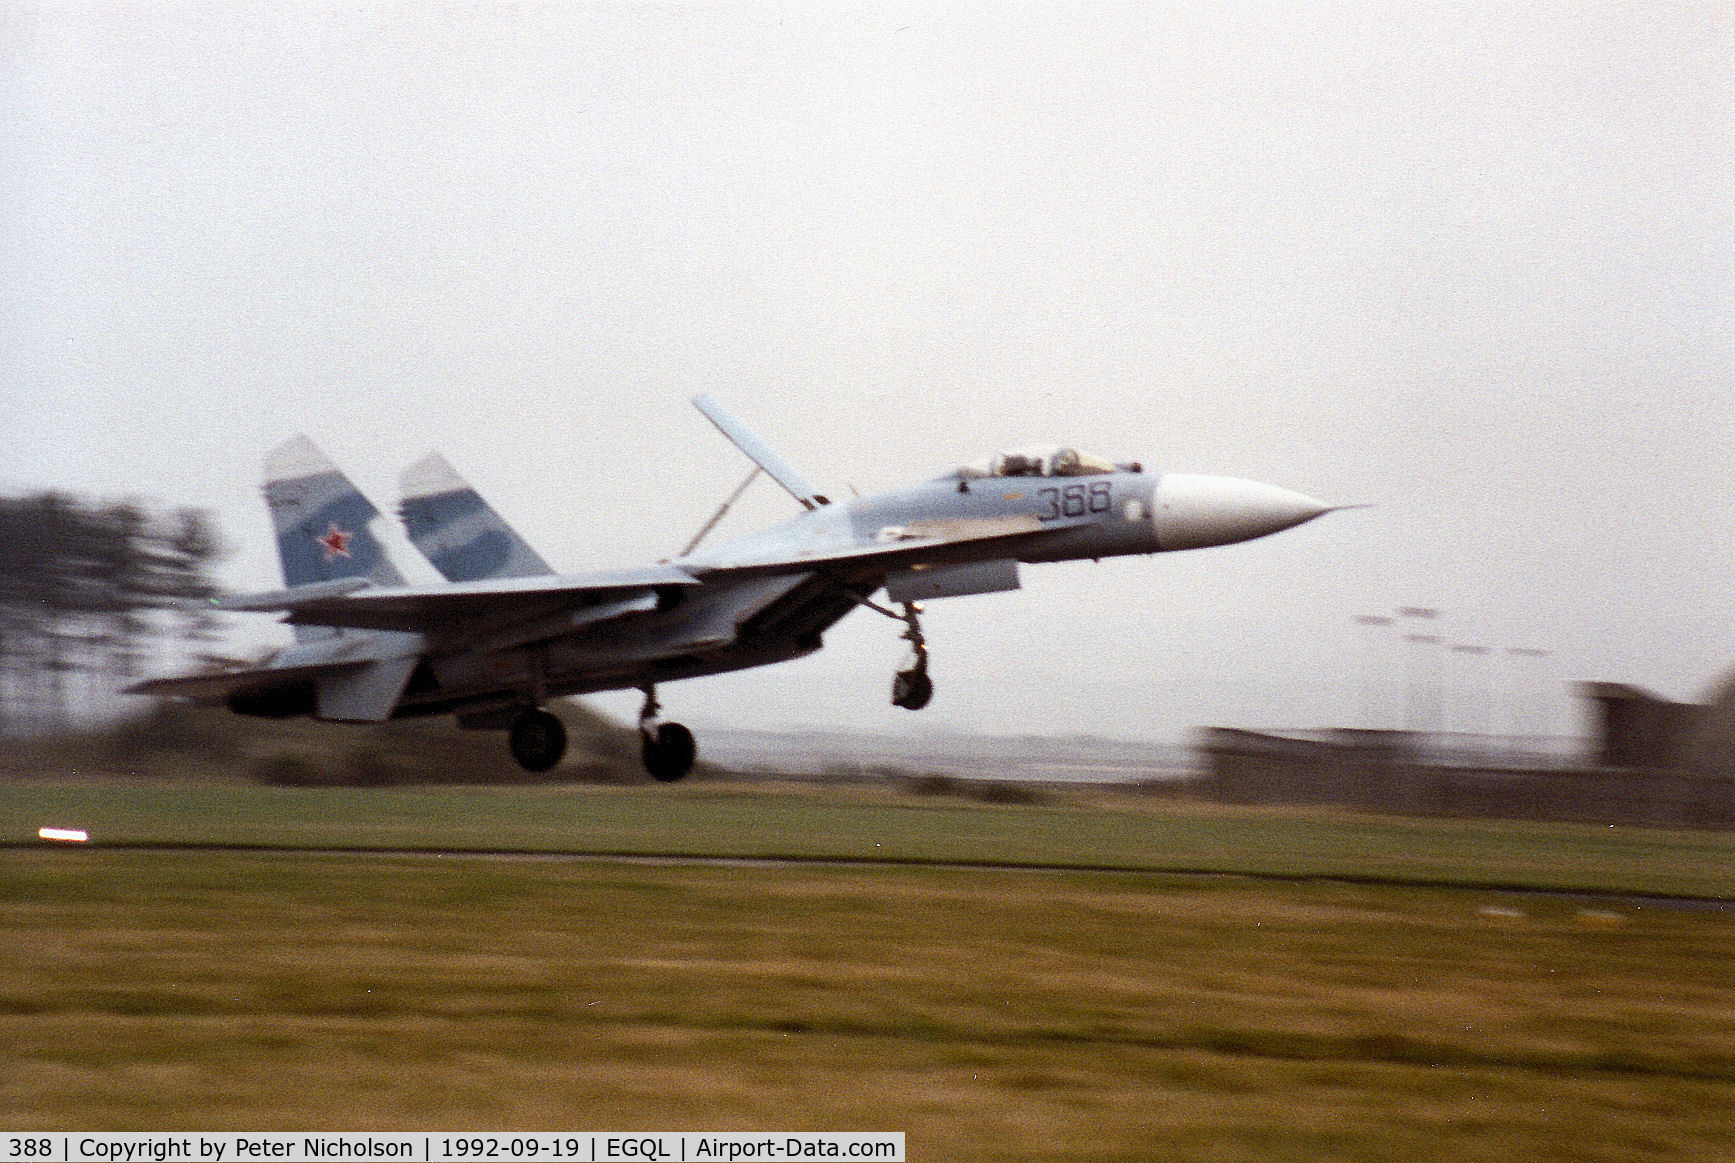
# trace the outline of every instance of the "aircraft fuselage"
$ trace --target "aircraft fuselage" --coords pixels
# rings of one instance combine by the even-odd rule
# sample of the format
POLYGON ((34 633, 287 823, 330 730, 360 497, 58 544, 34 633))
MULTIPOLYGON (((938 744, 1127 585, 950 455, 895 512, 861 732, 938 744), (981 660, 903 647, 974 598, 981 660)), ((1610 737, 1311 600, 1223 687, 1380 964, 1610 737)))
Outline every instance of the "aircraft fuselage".
POLYGON ((1249 540, 1303 523, 1332 507, 1298 493, 1238 478, 1149 473, 1059 445, 1010 449, 927 482, 835 504, 723 407, 702 396, 693 402, 730 440, 802 505, 805 512, 773 527, 647 567, 559 575, 436 453, 405 469, 399 515, 413 544, 446 580, 436 586, 407 585, 370 527, 380 513, 310 441, 300 436, 276 448, 267 460, 263 491, 276 530, 285 589, 224 599, 218 608, 284 612, 297 641, 261 665, 140 683, 138 691, 226 704, 237 713, 357 722, 454 712, 463 726, 507 728, 513 756, 530 771, 549 770, 565 750, 564 730, 543 704, 562 696, 633 687, 646 692, 640 719, 647 768, 658 779, 681 778, 694 760, 691 732, 658 718, 657 684, 783 662, 821 649, 823 632, 862 605, 903 622, 915 661, 894 677, 892 702, 915 711, 933 694, 919 612, 923 601, 1017 589, 1020 565, 1189 549, 1249 540))

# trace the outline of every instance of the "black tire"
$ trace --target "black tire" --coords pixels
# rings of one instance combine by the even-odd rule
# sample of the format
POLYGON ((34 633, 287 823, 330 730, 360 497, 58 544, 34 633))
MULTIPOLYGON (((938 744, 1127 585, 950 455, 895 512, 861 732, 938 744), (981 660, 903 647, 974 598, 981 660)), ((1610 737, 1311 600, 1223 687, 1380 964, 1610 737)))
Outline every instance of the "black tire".
POLYGON ((567 736, 564 726, 559 718, 547 710, 537 709, 526 712, 518 718, 511 728, 508 743, 513 758, 526 771, 538 773, 545 772, 555 767, 564 755, 567 745, 567 736))
POLYGON ((651 776, 659 782, 674 782, 683 778, 691 771, 696 755, 696 745, 692 733, 684 725, 677 723, 665 723, 659 726, 654 739, 648 734, 642 734, 642 752, 644 765, 651 776))
POLYGON ((925 671, 900 671, 895 674, 892 691, 892 700, 893 705, 914 711, 919 710, 926 706, 932 698, 934 687, 932 680, 925 671))

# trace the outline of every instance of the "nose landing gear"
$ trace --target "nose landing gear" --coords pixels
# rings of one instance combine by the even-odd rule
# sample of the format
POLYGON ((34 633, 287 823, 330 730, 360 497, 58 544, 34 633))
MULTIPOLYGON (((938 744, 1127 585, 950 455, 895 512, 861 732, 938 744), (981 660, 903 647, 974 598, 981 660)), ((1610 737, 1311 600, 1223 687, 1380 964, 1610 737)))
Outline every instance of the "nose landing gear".
POLYGON ((692 768, 696 755, 696 745, 691 731, 680 723, 658 721, 659 704, 652 685, 642 688, 646 699, 638 719, 643 762, 647 771, 659 782, 675 782, 686 776, 692 768))
POLYGON ((891 701, 893 705, 914 711, 927 706, 933 694, 934 685, 928 673, 928 650, 918 617, 920 609, 919 603, 904 603, 904 619, 907 627, 901 638, 911 643, 913 658, 911 665, 897 672, 893 679, 891 701))

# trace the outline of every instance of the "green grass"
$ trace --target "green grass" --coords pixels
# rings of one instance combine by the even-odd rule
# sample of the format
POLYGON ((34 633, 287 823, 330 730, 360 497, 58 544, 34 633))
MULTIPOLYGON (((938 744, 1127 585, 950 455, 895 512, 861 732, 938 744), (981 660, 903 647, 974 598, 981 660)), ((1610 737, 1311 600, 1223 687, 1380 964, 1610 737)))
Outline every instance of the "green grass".
POLYGON ((1377 817, 1322 809, 1251 809, 1064 791, 1048 807, 990 806, 879 789, 770 789, 741 784, 615 787, 327 789, 279 789, 240 785, 62 783, 0 784, 0 842, 30 843, 42 825, 86 828, 95 843, 194 842, 295 846, 434 847, 447 849, 584 850, 650 854, 770 855, 899 858, 1097 865, 1136 869, 1203 868, 1234 872, 1362 876, 1735 897, 1735 836, 1723 833, 1653 831, 1586 825, 1377 817))
MULTIPOLYGON (((303 856, 14 849, 0 853, 0 1125, 52 1129, 877 1129, 906 1131, 912 1160, 1727 1159, 1735 1154, 1734 918, 1725 913, 1519 899, 1461 890, 1068 873, 881 867, 720 867, 344 855, 303 856)), ((709 809, 720 833, 779 834, 734 797, 647 796, 638 805, 684 836, 709 809)), ((906 843, 936 842, 953 809, 925 809, 926 833, 888 803, 835 805, 835 820, 803 796, 767 797, 755 809, 816 812, 833 843, 843 820, 902 819, 906 843)), ((634 819, 622 800, 529 795, 478 804, 493 828, 529 817, 634 819)), ((996 844, 1055 843, 1037 822, 1086 814, 1085 810, 974 809, 977 831, 996 844)), ((1194 828, 1297 826, 1288 818, 1123 812, 1126 821, 1194 828)), ((469 798, 445 797, 435 818, 409 811, 414 828, 457 827, 469 798)))

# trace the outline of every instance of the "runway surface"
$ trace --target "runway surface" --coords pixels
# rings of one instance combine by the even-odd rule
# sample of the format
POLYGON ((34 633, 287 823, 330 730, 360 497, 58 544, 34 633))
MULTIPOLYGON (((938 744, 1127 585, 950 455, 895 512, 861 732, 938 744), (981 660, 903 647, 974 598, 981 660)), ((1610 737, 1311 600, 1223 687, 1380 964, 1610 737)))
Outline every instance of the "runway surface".
POLYGON ((819 867, 838 869, 911 868, 963 871, 1155 876, 1277 883, 1339 884, 1348 886, 1437 889, 1689 911, 1735 911, 1735 898, 1704 895, 1632 892, 1587 886, 1539 886, 1517 882, 1325 873, 1250 871, 1192 866, 1122 865, 929 859, 902 857, 840 857, 774 853, 754 855, 648 854, 622 851, 494 848, 257 845, 221 843, 145 842, 119 844, 0 841, 0 850, 57 850, 70 854, 95 852, 124 854, 189 853, 272 856, 359 856, 389 858, 521 860, 754 868, 819 867))

